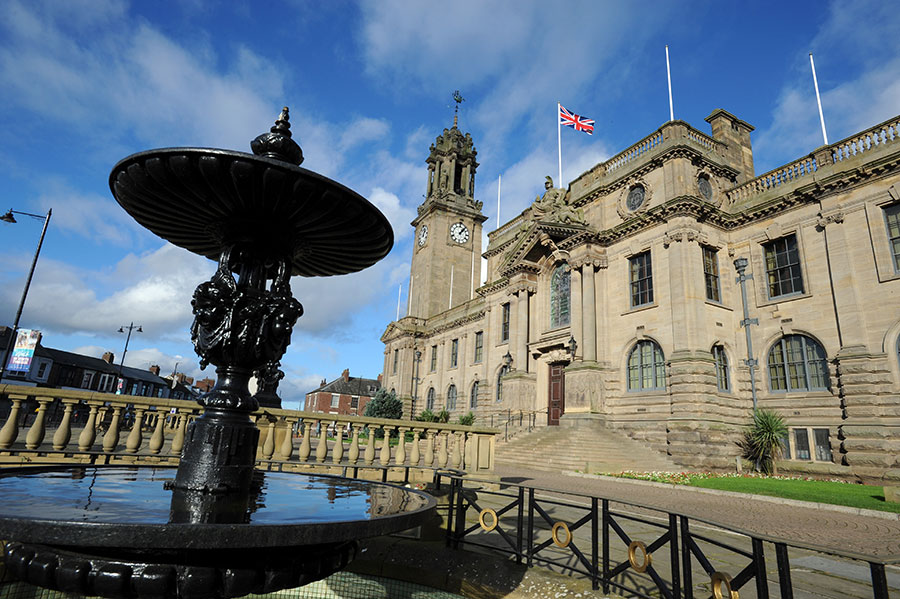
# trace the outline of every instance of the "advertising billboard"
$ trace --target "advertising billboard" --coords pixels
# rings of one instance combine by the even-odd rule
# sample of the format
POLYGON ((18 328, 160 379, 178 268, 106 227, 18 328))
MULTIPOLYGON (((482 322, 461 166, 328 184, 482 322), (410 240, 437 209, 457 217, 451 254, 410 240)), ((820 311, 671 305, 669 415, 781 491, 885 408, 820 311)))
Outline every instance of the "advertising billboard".
POLYGON ((41 337, 40 330, 20 329, 18 333, 13 351, 7 366, 7 371, 20 372, 29 372, 36 347, 41 337))

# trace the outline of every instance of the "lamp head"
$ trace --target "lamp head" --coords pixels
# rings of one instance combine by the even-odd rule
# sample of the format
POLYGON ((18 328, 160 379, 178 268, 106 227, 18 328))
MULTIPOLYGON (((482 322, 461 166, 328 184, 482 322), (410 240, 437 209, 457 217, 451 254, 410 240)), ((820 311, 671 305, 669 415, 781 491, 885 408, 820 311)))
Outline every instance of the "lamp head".
POLYGON ((503 356, 503 361, 506 366, 508 367, 512 364, 513 360, 513 359, 509 351, 503 356))
POLYGON ((118 329, 118 333, 124 333, 124 329, 125 328, 121 327, 118 329))
POLYGON ((0 217, 0 221, 1 221, 9 223, 13 223, 13 224, 17 222, 13 214, 13 211, 10 209, 7 213, 0 217))
POLYGON ((140 325, 137 329, 138 334, 139 333, 140 333, 144 332, 142 331, 142 327, 140 325))
POLYGON ((577 348, 577 344, 574 338, 574 336, 570 336, 570 338, 567 344, 567 348, 569 352, 573 357, 575 356, 575 352, 577 348))

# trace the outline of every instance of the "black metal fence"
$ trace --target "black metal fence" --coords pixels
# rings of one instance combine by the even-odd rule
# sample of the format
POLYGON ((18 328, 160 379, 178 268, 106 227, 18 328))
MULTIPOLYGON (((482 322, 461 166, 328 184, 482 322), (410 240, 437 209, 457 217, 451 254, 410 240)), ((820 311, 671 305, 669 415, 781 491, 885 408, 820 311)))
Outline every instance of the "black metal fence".
MULTIPOLYGON (((768 598, 773 587, 773 597, 792 599, 795 594, 789 552, 808 554, 814 550, 794 546, 773 538, 755 537, 702 520, 631 503, 612 502, 607 499, 507 483, 497 485, 447 473, 438 473, 437 482, 449 483, 447 542, 451 547, 478 547, 513 556, 517 563, 538 564, 589 578, 595 590, 623 592, 641 597, 662 597, 666 599, 691 599, 696 596, 735 599, 742 597, 768 598), (775 565, 770 582, 766 559, 767 550, 775 565)), ((857 576, 855 595, 889 599, 885 562, 863 560, 836 550, 819 553, 868 565, 868 579, 857 576)), ((844 596, 839 588, 836 596, 844 596)))

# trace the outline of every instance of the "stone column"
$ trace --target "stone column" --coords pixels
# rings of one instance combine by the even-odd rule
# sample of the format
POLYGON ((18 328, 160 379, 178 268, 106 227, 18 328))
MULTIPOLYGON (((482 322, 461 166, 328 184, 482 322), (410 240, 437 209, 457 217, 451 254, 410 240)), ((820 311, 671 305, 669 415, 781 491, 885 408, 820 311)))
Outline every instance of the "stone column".
POLYGON ((582 339, 580 343, 582 360, 587 361, 596 361, 597 357, 596 344, 596 322, 595 279, 594 266, 591 261, 582 265, 582 339))
POLYGON ((583 307, 582 296, 582 265, 571 265, 570 276, 570 326, 571 336, 575 338, 576 342, 576 358, 582 356, 584 350, 582 346, 583 337, 582 328, 583 317, 582 316, 583 307))
POLYGON ((522 288, 517 293, 516 312, 517 316, 516 329, 517 327, 514 361, 515 368, 523 372, 527 372, 528 368, 527 357, 528 330, 528 314, 529 304, 528 300, 529 292, 527 288, 522 288))

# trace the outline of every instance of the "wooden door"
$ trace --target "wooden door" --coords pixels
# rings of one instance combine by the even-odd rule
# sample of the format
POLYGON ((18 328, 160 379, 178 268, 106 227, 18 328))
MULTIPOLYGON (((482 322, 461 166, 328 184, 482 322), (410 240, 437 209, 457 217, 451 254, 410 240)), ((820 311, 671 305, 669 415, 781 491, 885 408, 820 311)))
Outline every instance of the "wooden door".
POLYGON ((549 391, 548 420, 548 425, 558 425, 560 417, 564 414, 565 402, 565 387, 564 364, 550 364, 549 391))

